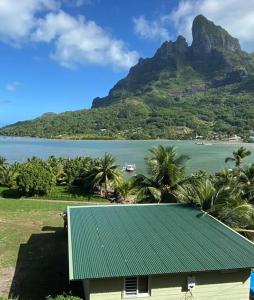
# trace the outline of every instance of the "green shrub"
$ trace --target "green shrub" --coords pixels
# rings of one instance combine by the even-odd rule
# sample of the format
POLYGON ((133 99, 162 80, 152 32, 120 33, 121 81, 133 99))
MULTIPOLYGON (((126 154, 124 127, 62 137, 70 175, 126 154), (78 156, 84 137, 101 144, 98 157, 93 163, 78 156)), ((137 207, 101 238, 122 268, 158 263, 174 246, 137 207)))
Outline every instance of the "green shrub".
POLYGON ((26 195, 30 196, 37 195, 46 195, 50 193, 52 189, 55 185, 55 177, 48 165, 44 162, 40 160, 35 159, 26 162, 20 166, 19 170, 19 174, 17 178, 17 186, 19 191, 21 195, 26 195))
POLYGON ((67 184, 71 185, 72 184, 76 185, 81 186, 83 185, 81 180, 82 174, 86 172, 89 168, 89 167, 93 162, 93 160, 89 157, 79 157, 71 159, 67 159, 63 161, 63 168, 65 176, 65 180, 67 184))

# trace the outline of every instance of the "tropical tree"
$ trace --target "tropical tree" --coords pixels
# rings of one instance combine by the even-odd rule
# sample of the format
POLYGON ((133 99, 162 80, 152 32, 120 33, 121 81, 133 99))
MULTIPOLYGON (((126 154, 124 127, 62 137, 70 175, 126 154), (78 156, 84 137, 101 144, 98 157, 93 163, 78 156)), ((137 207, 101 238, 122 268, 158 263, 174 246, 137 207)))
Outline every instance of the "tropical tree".
POLYGON ((251 166, 243 166, 245 167, 234 169, 237 170, 238 170, 237 177, 238 184, 241 184, 242 193, 247 200, 251 203, 254 203, 254 164, 249 165, 251 166))
POLYGON ((133 179, 131 178, 127 180, 126 180, 123 178, 116 186, 115 193, 118 199, 122 202, 128 202, 126 201, 130 200, 131 196, 134 196, 135 191, 135 187, 133 179))
POLYGON ((14 167, 11 167, 7 165, 2 165, 0 168, 0 183, 4 186, 11 188, 11 187, 15 186, 16 182, 17 173, 14 167))
POLYGON ((223 186, 233 185, 239 181, 239 168, 230 169, 226 169, 226 168, 216 173, 213 179, 215 181, 215 185, 220 187, 223 186))
POLYGON ((55 177, 57 185, 58 184, 64 184, 65 182, 65 178, 64 167, 63 163, 64 159, 60 158, 58 158, 52 155, 53 156, 49 156, 48 160, 47 158, 47 163, 50 167, 51 170, 55 177))
POLYGON ((175 202, 176 200, 174 195, 174 191, 178 185, 180 185, 186 180, 185 175, 185 163, 190 157, 186 155, 182 155, 178 156, 175 147, 165 147, 161 145, 156 148, 149 149, 149 155, 145 159, 148 168, 148 172, 149 176, 141 175, 136 176, 135 182, 137 187, 139 190, 138 196, 142 198, 147 201, 150 197, 152 201, 161 202, 175 202))
POLYGON ((241 180, 242 180, 248 184, 250 184, 254 182, 254 164, 249 165, 251 166, 246 166, 243 168, 241 170, 240 176, 241 180))
POLYGON ((117 164, 116 163, 116 159, 111 155, 107 153, 105 153, 105 154, 101 159, 97 160, 97 161, 90 171, 88 171, 85 177, 85 180, 90 182, 93 187, 97 187, 98 185, 100 192, 101 196, 105 195, 106 198, 108 196, 109 188, 111 184, 119 184, 122 178, 122 174, 119 169, 117 164))
POLYGON ((147 203, 151 202, 158 202, 158 203, 162 201, 161 196, 161 192, 159 184, 151 177, 146 176, 142 174, 139 174, 135 176, 134 180, 134 184, 136 188, 137 192, 137 197, 139 201, 147 203))
POLYGON ((230 161, 234 161, 236 167, 240 167, 242 164, 245 157, 246 159, 246 157, 251 155, 251 152, 242 146, 236 151, 233 151, 233 157, 227 157, 225 160, 226 163, 230 161))
POLYGON ((199 206, 204 213, 209 213, 229 226, 242 233, 248 232, 252 229, 254 229, 254 210, 253 205, 251 205, 245 197, 242 188, 242 182, 226 185, 218 185, 218 179, 214 177, 214 180, 208 179, 201 179, 193 184, 188 183, 178 187, 175 193, 177 198, 180 202, 193 204, 199 206))
POLYGON ((63 162, 63 167, 64 179, 67 184, 72 185, 79 185, 77 186, 83 185, 83 180, 84 174, 88 172, 94 164, 94 160, 89 157, 76 157, 78 158, 70 159, 65 159, 63 162))
POLYGON ((193 204, 198 206, 202 209, 206 211, 212 208, 219 194, 218 192, 217 194, 214 184, 208 179, 201 179, 199 180, 195 180, 195 184, 193 181, 190 184, 189 182, 183 185, 177 187, 176 192, 175 190, 175 195, 178 201, 181 202, 193 204))
POLYGON ((4 157, 0 156, 0 167, 6 164, 6 159, 4 157))
POLYGON ((16 180, 18 189, 21 195, 29 195, 27 196, 40 195, 49 194, 52 189, 55 185, 55 177, 47 163, 38 159, 32 159, 34 160, 29 160, 21 165, 20 165, 19 169, 19 173, 16 180))

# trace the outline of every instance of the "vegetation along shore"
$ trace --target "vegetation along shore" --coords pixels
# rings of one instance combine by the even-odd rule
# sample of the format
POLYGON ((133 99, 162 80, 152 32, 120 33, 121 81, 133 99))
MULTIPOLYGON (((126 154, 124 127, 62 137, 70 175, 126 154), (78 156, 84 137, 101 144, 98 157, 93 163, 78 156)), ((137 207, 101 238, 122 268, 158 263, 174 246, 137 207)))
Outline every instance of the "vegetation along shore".
POLYGON ((244 166, 244 158, 252 154, 242 146, 234 152, 232 157, 225 158, 225 162, 234 161, 235 167, 231 169, 225 169, 210 175, 201 169, 187 177, 185 170, 185 163, 191 158, 187 155, 177 155, 176 148, 160 145, 151 149, 145 160, 147 167, 147 175, 139 174, 132 176, 125 176, 123 170, 117 165, 114 157, 106 152, 102 158, 80 157, 71 159, 59 158, 52 156, 45 160, 34 157, 22 163, 7 164, 4 158, 0 158, 0 195, 4 198, 30 198, 102 203, 114 203, 183 202, 195 205, 210 213, 236 230, 249 236, 254 228, 254 210, 253 206, 254 192, 254 164, 244 166))

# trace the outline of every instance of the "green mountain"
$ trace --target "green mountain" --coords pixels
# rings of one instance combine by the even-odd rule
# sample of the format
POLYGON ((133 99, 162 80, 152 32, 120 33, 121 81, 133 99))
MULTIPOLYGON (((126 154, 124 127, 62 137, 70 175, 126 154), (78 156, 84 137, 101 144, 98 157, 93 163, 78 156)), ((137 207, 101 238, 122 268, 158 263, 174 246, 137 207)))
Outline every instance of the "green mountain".
POLYGON ((0 130, 0 134, 7 135, 50 137, 95 138, 131 138, 135 139, 150 138, 186 138, 201 135, 211 138, 224 138, 233 134, 248 136, 250 130, 254 129, 254 54, 249 54, 241 50, 238 40, 229 35, 224 29, 208 20, 201 14, 194 19, 192 28, 193 42, 189 47, 184 37, 179 36, 175 42, 169 41, 164 42, 152 58, 140 59, 137 65, 131 68, 127 77, 119 81, 110 91, 107 97, 95 98, 91 109, 56 114, 48 113, 37 119, 18 123, 4 127, 0 130))

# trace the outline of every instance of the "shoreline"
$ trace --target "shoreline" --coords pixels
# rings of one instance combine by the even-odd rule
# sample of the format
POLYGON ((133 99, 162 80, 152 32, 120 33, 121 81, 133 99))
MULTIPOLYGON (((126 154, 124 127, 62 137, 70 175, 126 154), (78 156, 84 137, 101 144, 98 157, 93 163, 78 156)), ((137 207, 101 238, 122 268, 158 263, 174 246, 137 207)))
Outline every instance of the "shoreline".
POLYGON ((0 139, 15 139, 20 140, 25 139, 34 140, 38 140, 59 141, 70 141, 74 142, 75 141, 79 142, 87 141, 94 142, 99 141, 97 142, 104 141, 104 142, 111 141, 124 141, 128 142, 145 141, 143 142, 150 141, 159 141, 166 142, 164 141, 179 142, 192 142, 195 144, 197 141, 207 143, 212 143, 212 145, 196 145, 199 146, 212 146, 213 144, 217 144, 238 145, 250 145, 254 144, 254 143, 241 141, 237 141, 217 140, 213 140, 199 139, 201 140, 195 139, 162 139, 164 138, 158 139, 107 139, 81 139, 61 138, 49 138, 41 137, 21 136, 6 136, 0 135, 0 139))

